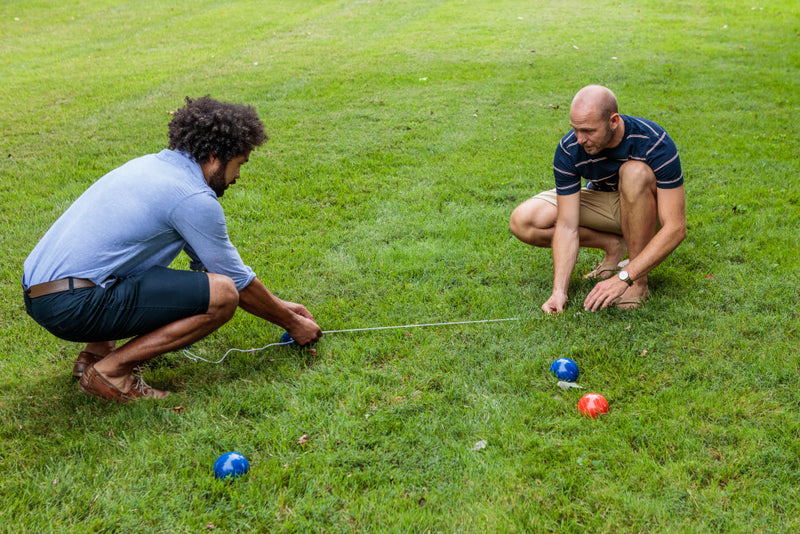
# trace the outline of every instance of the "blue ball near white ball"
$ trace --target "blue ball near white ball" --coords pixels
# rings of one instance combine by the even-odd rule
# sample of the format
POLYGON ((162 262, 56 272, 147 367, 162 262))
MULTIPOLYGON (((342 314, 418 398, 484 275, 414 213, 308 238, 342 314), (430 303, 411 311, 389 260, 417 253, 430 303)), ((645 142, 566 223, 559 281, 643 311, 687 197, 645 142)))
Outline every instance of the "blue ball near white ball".
POLYGON ((576 363, 572 360, 568 358, 559 358, 551 364, 550 371, 558 378, 563 381, 572 382, 576 381, 579 375, 579 369, 576 363))

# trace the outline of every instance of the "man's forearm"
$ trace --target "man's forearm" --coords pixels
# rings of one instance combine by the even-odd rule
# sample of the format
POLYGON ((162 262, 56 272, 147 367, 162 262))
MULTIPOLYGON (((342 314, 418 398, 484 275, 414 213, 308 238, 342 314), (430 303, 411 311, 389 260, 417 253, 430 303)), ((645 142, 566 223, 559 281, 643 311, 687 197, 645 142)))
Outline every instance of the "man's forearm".
POLYGON ((686 229, 685 225, 663 226, 637 257, 632 260, 625 269, 634 280, 645 276, 662 262, 676 249, 686 236, 686 229))
POLYGON ((579 249, 579 235, 577 229, 568 229, 556 225, 552 244, 554 273, 553 284, 553 293, 560 292, 567 293, 571 276, 576 262, 579 249))
POLYGON ((284 305, 284 302, 273 295, 257 277, 250 284, 239 292, 239 307, 251 314, 266 320, 284 328, 289 329, 296 320, 296 315, 284 305))

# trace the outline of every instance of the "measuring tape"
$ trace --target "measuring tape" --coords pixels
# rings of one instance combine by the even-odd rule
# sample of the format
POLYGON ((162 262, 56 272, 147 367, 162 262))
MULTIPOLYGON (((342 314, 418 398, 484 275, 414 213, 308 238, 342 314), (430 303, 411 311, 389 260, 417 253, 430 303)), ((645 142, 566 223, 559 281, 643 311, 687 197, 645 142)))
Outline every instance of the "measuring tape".
MULTIPOLYGON (((488 323, 514 321, 518 321, 518 318, 505 318, 503 319, 495 319, 464 321, 432 323, 390 326, 384 326, 323 331, 322 334, 327 334, 384 330, 418 328, 436 326, 443 326, 488 323)), ((217 361, 208 360, 194 354, 185 349, 182 352, 184 356, 193 361, 201 361, 216 364, 220 363, 232 352, 254 353, 274 346, 289 345, 296 345, 293 339, 289 338, 288 333, 283 336, 282 341, 270 344, 257 348, 243 349, 231 348, 217 361)))

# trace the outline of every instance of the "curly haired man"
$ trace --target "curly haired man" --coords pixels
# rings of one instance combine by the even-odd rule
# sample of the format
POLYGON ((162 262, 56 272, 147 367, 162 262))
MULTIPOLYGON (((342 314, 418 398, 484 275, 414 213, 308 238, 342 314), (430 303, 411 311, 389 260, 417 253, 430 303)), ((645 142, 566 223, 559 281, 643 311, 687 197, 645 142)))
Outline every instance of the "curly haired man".
POLYGON ((169 125, 169 149, 137 158, 112 171, 90 186, 49 229, 24 263, 22 283, 27 314, 58 338, 87 344, 75 362, 72 372, 84 393, 123 403, 141 398, 163 398, 169 393, 148 386, 133 369, 156 356, 187 346, 213 332, 232 318, 237 307, 284 328, 299 345, 315 343, 323 334, 309 311, 303 305, 278 299, 259 280, 229 240, 224 213, 218 199, 237 179, 252 150, 267 141, 262 122, 252 107, 218 101, 207 97, 186 100, 186 106, 176 111, 169 125), (168 268, 182 250, 190 257, 192 270, 185 271, 168 268), (131 338, 117 348, 118 340, 131 338))

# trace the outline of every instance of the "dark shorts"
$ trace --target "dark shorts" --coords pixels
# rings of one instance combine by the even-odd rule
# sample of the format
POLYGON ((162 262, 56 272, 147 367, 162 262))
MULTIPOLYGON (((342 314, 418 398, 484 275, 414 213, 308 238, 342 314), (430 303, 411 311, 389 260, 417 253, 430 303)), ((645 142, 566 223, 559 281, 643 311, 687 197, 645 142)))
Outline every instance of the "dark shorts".
POLYGON ((182 271, 161 267, 154 267, 139 275, 119 279, 106 287, 90 287, 46 295, 32 299, 25 295, 26 310, 35 321, 54 335, 67 341, 84 342, 112 341, 146 334, 178 320, 207 312, 210 296, 208 276, 203 272, 182 271))

